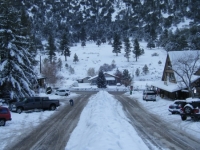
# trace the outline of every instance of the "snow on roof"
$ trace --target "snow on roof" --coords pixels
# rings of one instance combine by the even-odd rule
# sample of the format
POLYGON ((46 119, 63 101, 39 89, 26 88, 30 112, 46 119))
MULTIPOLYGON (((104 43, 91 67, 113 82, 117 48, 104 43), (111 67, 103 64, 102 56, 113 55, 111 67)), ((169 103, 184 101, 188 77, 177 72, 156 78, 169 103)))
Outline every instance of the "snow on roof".
MULTIPOLYGON (((187 87, 186 86, 184 83, 181 82, 179 83, 173 83, 166 81, 155 81, 151 83, 152 86, 162 89, 169 92, 173 92, 178 91, 187 87), (166 82, 167 84, 164 83, 166 82)), ((193 75, 191 81, 193 82, 200 78, 200 76, 193 75)))
MULTIPOLYGON (((106 74, 111 76, 113 77, 104 77, 108 80, 115 80, 115 78, 113 78, 118 76, 116 76, 108 73, 104 73, 104 76, 106 74)), ((97 75, 95 76, 94 76, 88 79, 89 81, 94 79, 98 77, 98 75, 97 75)))
POLYGON ((94 79, 98 77, 98 75, 97 75, 95 76, 94 76, 88 79, 89 81, 94 79))
POLYGON ((105 77, 107 81, 108 80, 115 80, 115 78, 113 77, 105 77))
POLYGON ((153 81, 151 85, 160 89, 170 92, 174 92, 180 90, 180 86, 177 85, 179 84, 167 82, 167 84, 165 84, 165 81, 155 81, 154 83, 153 81))
POLYGON ((104 74, 106 74, 116 78, 120 78, 119 77, 109 73, 105 72, 104 74))
POLYGON ((42 75, 39 75, 38 74, 37 79, 42 79, 47 78, 42 75))

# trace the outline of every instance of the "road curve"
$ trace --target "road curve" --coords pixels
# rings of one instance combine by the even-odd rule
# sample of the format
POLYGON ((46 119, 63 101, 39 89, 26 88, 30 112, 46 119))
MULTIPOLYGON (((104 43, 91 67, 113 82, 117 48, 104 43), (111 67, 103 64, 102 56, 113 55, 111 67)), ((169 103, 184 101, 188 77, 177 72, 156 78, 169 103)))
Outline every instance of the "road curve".
POLYGON ((131 99, 122 95, 115 95, 115 98, 121 102, 128 118, 130 119, 130 122, 135 129, 149 148, 151 150, 155 150, 154 146, 158 148, 157 149, 184 150, 199 150, 200 148, 199 139, 196 139, 184 132, 184 131, 170 125, 170 123, 164 121, 158 118, 157 116, 150 113, 137 102, 139 101, 131 99))
MULTIPOLYGON (((72 108, 69 104, 64 107, 56 112, 48 119, 42 123, 37 127, 28 135, 13 142, 15 143, 8 147, 7 146, 7 150, 59 150, 64 150, 72 132, 75 127, 76 127, 80 117, 80 115, 83 109, 87 103, 91 94, 86 94, 78 97, 74 99, 74 104, 75 104, 72 108)), ((70 102, 66 101, 64 102, 68 103, 70 102)))

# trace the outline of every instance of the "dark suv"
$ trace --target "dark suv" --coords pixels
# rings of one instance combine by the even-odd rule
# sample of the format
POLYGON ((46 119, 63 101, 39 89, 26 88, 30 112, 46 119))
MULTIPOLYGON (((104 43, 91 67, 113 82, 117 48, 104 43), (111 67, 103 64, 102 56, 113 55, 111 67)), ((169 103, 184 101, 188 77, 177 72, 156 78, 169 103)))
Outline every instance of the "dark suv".
POLYGON ((0 105, 0 126, 5 126, 6 121, 12 120, 11 119, 11 115, 9 109, 6 107, 1 107, 0 105))
POLYGON ((191 117, 192 119, 199 120, 200 118, 200 99, 193 99, 195 100, 186 101, 186 105, 182 108, 180 113, 181 117, 182 120, 186 120, 188 118, 186 117, 191 117))

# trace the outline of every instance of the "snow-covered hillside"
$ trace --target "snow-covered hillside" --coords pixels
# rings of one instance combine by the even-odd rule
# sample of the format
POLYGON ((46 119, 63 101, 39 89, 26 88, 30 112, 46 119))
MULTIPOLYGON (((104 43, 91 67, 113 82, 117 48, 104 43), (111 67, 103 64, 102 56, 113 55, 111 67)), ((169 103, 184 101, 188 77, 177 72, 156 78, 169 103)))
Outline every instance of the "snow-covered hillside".
MULTIPOLYGON (((70 48, 71 53, 71 57, 67 57, 67 61, 65 61, 64 56, 59 53, 57 53, 57 59, 60 58, 62 59, 62 68, 59 74, 60 74, 65 78, 57 85, 53 85, 56 86, 60 85, 61 82, 63 86, 73 83, 70 81, 74 81, 82 78, 87 77, 87 72, 89 68, 94 68, 96 73, 98 73, 99 69, 99 67, 106 63, 107 64, 111 65, 114 61, 116 65, 116 68, 109 72, 108 73, 114 74, 116 71, 118 68, 122 73, 124 69, 128 69, 129 72, 131 76, 134 76, 134 82, 137 81, 147 81, 161 80, 162 75, 162 71, 163 71, 167 53, 165 50, 157 48, 153 49, 150 49, 146 48, 147 43, 143 42, 140 43, 140 47, 143 48, 145 53, 139 57, 139 58, 136 63, 136 59, 131 51, 131 56, 129 62, 127 60, 124 56, 125 53, 123 47, 120 54, 119 52, 118 56, 116 56, 116 54, 112 52, 113 48, 112 45, 104 44, 98 47, 95 43, 91 42, 92 43, 88 42, 84 48, 79 44, 76 46, 70 48), (64 68, 66 63, 73 68, 74 68, 75 73, 71 74, 68 69, 64 68), (143 70, 144 65, 147 65, 149 69, 149 73, 146 75, 144 74, 142 68, 143 70), (78 57, 80 62, 73 62, 74 57, 75 53, 78 57), (141 74, 137 77, 135 74, 135 72, 137 68, 139 69, 141 74), (158 56, 152 56, 152 54, 158 53, 158 56), (158 63, 160 60, 161 64, 158 63)), ((42 57, 42 61, 43 61, 45 57, 43 55, 42 57)))

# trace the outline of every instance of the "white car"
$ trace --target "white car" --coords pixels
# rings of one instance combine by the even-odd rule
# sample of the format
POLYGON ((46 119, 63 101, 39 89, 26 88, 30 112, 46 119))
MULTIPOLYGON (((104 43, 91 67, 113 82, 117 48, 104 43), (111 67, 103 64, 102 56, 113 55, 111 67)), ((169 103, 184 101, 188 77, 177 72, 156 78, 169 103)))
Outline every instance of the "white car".
POLYGON ((55 95, 65 96, 69 96, 70 95, 70 91, 66 89, 58 89, 57 91, 56 89, 55 95))
POLYGON ((143 93, 143 100, 150 101, 156 101, 156 95, 157 95, 155 91, 153 90, 144 90, 143 93))

